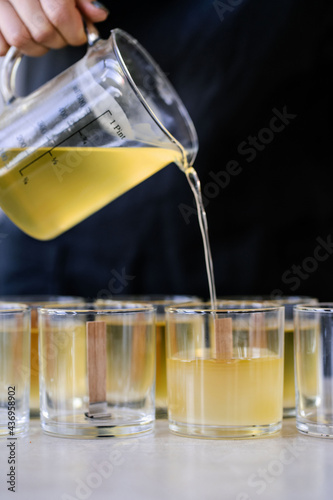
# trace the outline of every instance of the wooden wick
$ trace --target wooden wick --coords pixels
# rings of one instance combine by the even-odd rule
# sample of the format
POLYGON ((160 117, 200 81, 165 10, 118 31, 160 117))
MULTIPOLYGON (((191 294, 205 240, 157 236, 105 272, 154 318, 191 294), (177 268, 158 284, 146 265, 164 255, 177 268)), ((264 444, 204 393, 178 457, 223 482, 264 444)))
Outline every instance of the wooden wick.
POLYGON ((144 320, 145 317, 144 314, 138 313, 135 318, 135 323, 133 327, 132 340, 131 372, 131 375, 135 381, 142 380, 143 374, 145 369, 146 361, 146 330, 147 326, 144 320))
POLYGON ((89 386, 89 412, 85 415, 90 418, 105 418, 110 416, 107 412, 106 389, 106 323, 102 321, 90 321, 86 323, 87 343, 88 384, 89 386))
POLYGON ((33 329, 37 329, 38 327, 38 312, 37 308, 31 308, 31 328, 33 329))
POLYGON ((249 348, 267 348, 267 337, 265 327, 265 319, 263 313, 259 312, 252 315, 251 320, 249 331, 249 348))
POLYGON ((215 356, 212 356, 218 359, 231 359, 233 355, 233 347, 232 324, 232 318, 220 318, 214 317, 214 329, 215 351, 215 356))

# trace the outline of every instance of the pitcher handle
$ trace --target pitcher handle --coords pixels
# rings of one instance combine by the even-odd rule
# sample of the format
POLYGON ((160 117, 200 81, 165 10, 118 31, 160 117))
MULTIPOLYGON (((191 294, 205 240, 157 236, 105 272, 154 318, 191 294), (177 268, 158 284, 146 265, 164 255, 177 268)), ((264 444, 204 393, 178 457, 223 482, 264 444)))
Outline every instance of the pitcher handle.
MULTIPOLYGON (((0 89, 5 105, 9 105, 17 98, 15 86, 17 71, 21 62, 23 55, 16 47, 12 46, 9 49, 2 63, 0 70, 0 89)), ((87 37, 88 46, 93 46, 100 38, 99 32, 93 23, 84 20, 84 24, 87 37)))
POLYGON ((16 99, 15 90, 15 84, 17 71, 23 55, 17 48, 12 46, 8 51, 2 62, 0 74, 0 91, 3 97, 4 103, 7 105, 14 101, 16 99))

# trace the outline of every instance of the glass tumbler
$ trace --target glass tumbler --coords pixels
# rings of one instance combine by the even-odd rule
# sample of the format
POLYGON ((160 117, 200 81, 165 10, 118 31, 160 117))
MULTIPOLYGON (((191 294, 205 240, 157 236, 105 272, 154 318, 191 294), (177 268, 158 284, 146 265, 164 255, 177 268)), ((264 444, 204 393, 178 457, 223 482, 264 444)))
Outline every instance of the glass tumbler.
POLYGON ((39 398, 39 366, 38 343, 38 323, 37 308, 43 306, 48 306, 65 305, 69 307, 71 303, 73 305, 84 304, 85 300, 81 297, 52 295, 17 295, 13 296, 4 296, 0 298, 0 300, 23 303, 29 306, 31 310, 31 339, 30 372, 30 418, 39 418, 39 407, 40 403, 39 398))
POLYGON ((24 304, 0 302, 0 436, 6 436, 10 438, 26 433, 29 427, 29 398, 30 376, 30 308, 24 304))
POLYGON ((295 332, 295 356, 296 378, 296 427, 302 433, 313 436, 333 438, 333 303, 317 303, 319 304, 297 305, 294 310, 295 332))
POLYGON ((167 309, 167 368, 169 429, 173 432, 188 436, 212 438, 243 438, 255 436, 267 435, 280 430, 282 422, 283 392, 284 310, 282 306, 262 303, 240 303, 229 301, 224 303, 218 302, 216 309, 212 309, 210 303, 184 306, 174 306, 167 309))
POLYGON ((155 311, 153 306, 135 303, 113 302, 104 307, 86 303, 84 307, 38 308, 40 341, 39 346, 40 360, 41 426, 45 432, 58 436, 88 438, 112 436, 126 436, 145 433, 153 430, 155 415, 155 311))

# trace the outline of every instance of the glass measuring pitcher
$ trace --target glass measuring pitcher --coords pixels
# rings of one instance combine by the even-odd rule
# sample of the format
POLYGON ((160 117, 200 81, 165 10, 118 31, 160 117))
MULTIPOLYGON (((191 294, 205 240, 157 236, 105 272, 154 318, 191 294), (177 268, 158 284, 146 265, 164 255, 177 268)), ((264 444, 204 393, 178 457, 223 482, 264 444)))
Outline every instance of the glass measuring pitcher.
POLYGON ((108 40, 101 40, 93 31, 88 34, 89 47, 84 58, 25 98, 15 97, 15 77, 21 55, 12 47, 8 53, 1 69, 0 86, 6 105, 0 119, 0 206, 15 224, 32 237, 43 240, 52 239, 84 219, 170 163, 175 162, 182 168, 193 163, 198 146, 196 133, 192 122, 183 104, 164 74, 143 47, 127 33, 119 29, 113 29, 108 40))

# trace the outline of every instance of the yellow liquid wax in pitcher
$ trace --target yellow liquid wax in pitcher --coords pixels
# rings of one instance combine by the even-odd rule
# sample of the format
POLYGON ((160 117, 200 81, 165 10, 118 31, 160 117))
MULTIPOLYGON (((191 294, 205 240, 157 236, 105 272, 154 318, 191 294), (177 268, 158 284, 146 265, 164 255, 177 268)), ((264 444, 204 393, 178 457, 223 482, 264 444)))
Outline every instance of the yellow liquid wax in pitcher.
POLYGON ((39 149, 27 160, 23 149, 17 149, 6 152, 6 164, 0 168, 0 193, 1 207, 16 225, 32 237, 42 240, 53 238, 80 222, 116 198, 152 175, 167 165, 175 161, 181 162, 182 156, 180 152, 166 148, 148 147, 128 148, 124 147, 112 148, 63 148, 59 147, 51 150, 39 149))
POLYGON ((168 392, 168 407, 169 417, 172 421, 211 426, 230 425, 235 426, 258 425, 268 425, 282 420, 282 395, 283 359, 261 352, 259 358, 237 359, 195 359, 187 360, 174 357, 167 360, 168 392))

